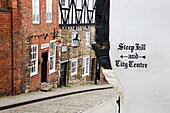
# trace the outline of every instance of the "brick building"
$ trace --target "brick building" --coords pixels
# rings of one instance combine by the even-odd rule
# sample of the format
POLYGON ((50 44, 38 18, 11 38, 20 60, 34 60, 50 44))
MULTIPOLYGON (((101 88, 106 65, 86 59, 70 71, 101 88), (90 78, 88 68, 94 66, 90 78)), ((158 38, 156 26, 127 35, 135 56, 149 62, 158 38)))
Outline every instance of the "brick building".
POLYGON ((95 41, 95 9, 96 11, 95 4, 95 0, 59 0, 59 35, 61 39, 62 37, 63 44, 60 49, 61 49, 59 54, 60 59, 59 63, 61 64, 59 70, 60 68, 60 83, 63 87, 64 86, 68 84, 84 84, 97 83, 97 81, 104 81, 104 77, 101 70, 100 66, 96 59, 95 54, 91 47, 91 43, 95 41), (80 40, 80 45, 77 47, 75 47, 73 41, 76 37, 77 35, 80 40))
POLYGON ((40 90, 40 89, 44 83, 47 83, 54 87, 79 84, 87 84, 96 82, 99 80, 103 82, 104 78, 100 69, 100 66, 96 59, 94 52, 91 48, 91 44, 95 39, 95 1, 87 0, 78 1, 70 0, 44 0, 46 1, 38 0, 0 0, 0 40, 1 38, 0 47, 0 75, 0 96, 4 96, 13 95, 35 91, 40 90), (79 48, 73 45, 73 39, 76 37, 81 39, 79 48), (58 38, 62 38, 62 46, 56 46, 56 41, 58 38))
POLYGON ((43 2, 40 0, 30 0, 32 1, 24 0, 0 0, 0 38, 1 40, 0 45, 0 66, 1 64, 0 71, 0 96, 14 95, 26 92, 35 91, 39 90, 42 82, 56 82, 56 52, 55 41, 56 31, 58 31, 58 0, 47 0, 43 2))

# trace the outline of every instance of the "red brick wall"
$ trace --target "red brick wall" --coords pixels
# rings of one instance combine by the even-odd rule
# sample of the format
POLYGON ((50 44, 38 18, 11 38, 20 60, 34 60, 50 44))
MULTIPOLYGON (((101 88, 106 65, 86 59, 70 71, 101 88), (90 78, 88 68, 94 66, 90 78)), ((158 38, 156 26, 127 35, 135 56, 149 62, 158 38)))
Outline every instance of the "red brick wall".
MULTIPOLYGON (((40 48, 41 44, 48 43, 52 40, 53 40, 53 32, 58 30, 58 0, 53 0, 53 19, 52 23, 46 23, 46 4, 45 0, 40 0, 40 8, 41 6, 40 13, 40 24, 32 24, 32 0, 9 0, 9 1, 8 5, 12 11, 3 12, 0 9, 0 21, 1 19, 0 26, 0 66, 1 64, 0 71, 0 96, 11 95, 19 94, 25 92, 30 87, 30 91, 34 91, 38 90, 40 86, 41 73, 41 64, 39 64, 39 72, 37 75, 30 77, 30 72, 29 68, 30 62, 30 45, 33 44, 39 44, 39 58, 41 58, 41 53, 44 51, 49 51, 49 48, 45 50, 45 49, 41 50, 40 48), (45 34, 49 34, 49 35, 46 40, 44 40, 44 36, 45 34), (39 36, 38 40, 33 36, 39 36), (10 17, 10 13, 12 16, 12 22, 10 18, 10 17), (12 35, 9 34, 12 32, 12 35), (13 72, 12 69, 12 65, 13 67, 13 72), (13 52, 13 57, 12 55, 13 52)), ((47 76, 48 82, 55 81, 56 77, 56 73, 54 73, 50 75, 48 74, 47 76)))
POLYGON ((11 43, 10 26, 10 12, 4 12, 0 11, 0 22, 1 20, 0 25, 0 96, 9 95, 11 94, 11 89, 12 91, 11 84, 12 84, 11 79, 12 81, 11 76, 11 46, 9 45, 11 45, 10 41, 11 43))
POLYGON ((23 72, 21 64, 23 64, 22 57, 21 60, 19 55, 22 47, 19 46, 20 38, 19 40, 18 23, 18 13, 17 2, 16 0, 12 0, 9 4, 10 9, 5 9, 0 11, 0 21, 1 19, 0 25, 1 43, 2 46, 0 46, 1 50, 0 59, 0 65, 2 65, 0 68, 0 75, 1 73, 0 80, 0 96, 16 94, 19 94, 24 91, 22 91, 21 82, 23 77, 22 74, 23 72))
MULTIPOLYGON (((41 56, 42 52, 47 51, 49 52, 49 48, 41 50, 40 48, 42 44, 49 43, 51 39, 52 40, 53 40, 53 36, 54 28, 57 33, 58 27, 58 0, 53 0, 53 6, 52 19, 52 23, 46 23, 46 0, 40 0, 40 24, 33 24, 32 21, 32 0, 19 0, 19 18, 20 27, 19 29, 23 36, 23 41, 24 41, 28 42, 24 44, 24 49, 23 47, 24 52, 27 51, 26 55, 31 54, 27 52, 29 51, 29 49, 28 47, 33 44, 38 44, 39 46, 39 58, 41 58, 41 56), (48 34, 48 36, 45 40, 44 38, 45 34, 48 34)), ((25 83, 29 85, 29 91, 35 91, 39 89, 40 88, 41 78, 41 64, 39 64, 38 67, 38 74, 30 77, 29 73, 26 74, 26 78, 29 79, 29 80, 25 83)), ((50 75, 49 76, 49 72, 47 72, 47 81, 50 82, 55 80, 56 76, 56 74, 54 73, 50 75)), ((30 60, 27 55, 27 58, 28 58, 26 62, 29 63, 30 60)))

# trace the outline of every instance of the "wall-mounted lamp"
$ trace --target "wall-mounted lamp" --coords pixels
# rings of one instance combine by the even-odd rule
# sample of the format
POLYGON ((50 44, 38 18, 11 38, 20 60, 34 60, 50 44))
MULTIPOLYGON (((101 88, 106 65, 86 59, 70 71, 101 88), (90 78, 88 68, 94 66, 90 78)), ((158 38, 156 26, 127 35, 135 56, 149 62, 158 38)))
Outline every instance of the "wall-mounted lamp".
POLYGON ((78 36, 78 34, 76 34, 76 36, 73 40, 73 47, 78 47, 80 44, 80 40, 78 36))

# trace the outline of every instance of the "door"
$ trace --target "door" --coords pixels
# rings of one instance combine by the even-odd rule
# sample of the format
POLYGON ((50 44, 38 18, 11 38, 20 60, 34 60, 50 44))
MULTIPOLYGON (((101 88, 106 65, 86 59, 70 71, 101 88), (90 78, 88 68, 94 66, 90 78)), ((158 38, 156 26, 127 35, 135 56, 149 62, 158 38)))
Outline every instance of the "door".
POLYGON ((42 57, 43 59, 41 67, 41 82, 47 82, 47 66, 48 56, 48 52, 44 52, 43 54, 42 52, 42 57))
POLYGON ((91 74, 91 81, 94 81, 95 79, 95 58, 92 59, 91 74))
POLYGON ((66 80, 67 66, 67 62, 61 64, 60 78, 60 86, 63 87, 61 86, 66 86, 66 80))
POLYGON ((97 84, 97 81, 101 80, 100 79, 100 64, 98 63, 98 59, 96 62, 96 71, 95 84, 97 84))

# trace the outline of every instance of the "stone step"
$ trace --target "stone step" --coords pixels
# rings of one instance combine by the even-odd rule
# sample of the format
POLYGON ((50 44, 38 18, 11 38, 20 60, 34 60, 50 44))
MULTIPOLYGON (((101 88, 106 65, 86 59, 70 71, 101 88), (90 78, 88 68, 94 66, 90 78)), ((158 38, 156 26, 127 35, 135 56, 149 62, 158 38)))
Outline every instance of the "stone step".
POLYGON ((42 83, 41 84, 40 91, 46 91, 44 92, 52 91, 52 87, 53 87, 50 83, 44 82, 42 83))

